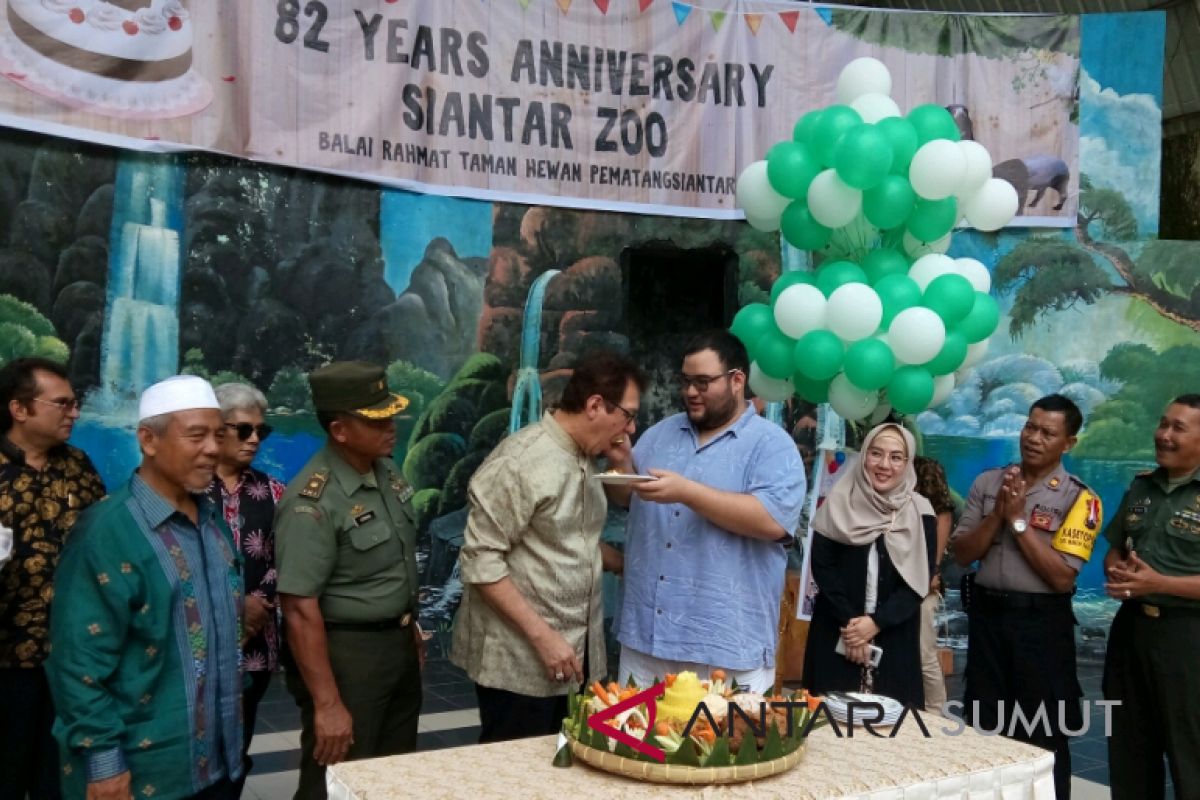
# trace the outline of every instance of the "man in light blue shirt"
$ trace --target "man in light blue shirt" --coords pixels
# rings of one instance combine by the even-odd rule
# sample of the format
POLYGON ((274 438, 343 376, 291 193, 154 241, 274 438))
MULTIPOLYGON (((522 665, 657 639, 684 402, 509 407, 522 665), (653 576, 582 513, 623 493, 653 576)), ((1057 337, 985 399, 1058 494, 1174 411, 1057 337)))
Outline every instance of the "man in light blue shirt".
POLYGON ((787 559, 784 546, 797 527, 806 487, 802 462, 791 438, 783 429, 759 416, 744 394, 750 364, 743 344, 725 330, 699 335, 688 344, 679 380, 687 412, 667 418, 646 431, 635 446, 610 459, 610 468, 655 476, 655 481, 606 487, 610 501, 629 505, 623 605, 617 631, 622 647, 619 671, 621 684, 631 677, 642 687, 669 673, 691 670, 705 678, 717 667, 754 691, 768 691, 773 684, 780 607, 787 559))

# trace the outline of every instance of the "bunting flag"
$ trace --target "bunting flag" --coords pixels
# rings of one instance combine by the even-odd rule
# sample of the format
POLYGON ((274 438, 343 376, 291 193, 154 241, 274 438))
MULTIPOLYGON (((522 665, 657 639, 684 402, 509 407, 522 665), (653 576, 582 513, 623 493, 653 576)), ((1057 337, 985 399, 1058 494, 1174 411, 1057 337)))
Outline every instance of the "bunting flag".
POLYGON ((596 6, 598 7, 602 14, 607 15, 610 3, 610 0, 594 0, 596 6))
POLYGON ((518 1, 521 6, 523 10, 527 10, 530 0, 518 0, 518 1))
POLYGON ((672 5, 673 9, 678 25, 682 25, 690 14, 692 9, 691 7, 675 0, 673 0, 672 5))
POLYGON ((645 12, 655 0, 639 0, 639 6, 641 12, 645 12))
POLYGON ((744 16, 745 20, 753 35, 757 35, 760 26, 762 21, 763 14, 759 13, 746 13, 744 16))
POLYGON ((557 4, 563 14, 567 13, 570 7, 572 0, 557 0, 557 4))
POLYGON ((715 32, 719 32, 721 26, 726 16, 726 12, 712 12, 710 17, 713 28, 715 32))
POLYGON ((785 12, 779 12, 780 18, 791 33, 794 33, 798 22, 799 12, 797 11, 789 11, 785 12))

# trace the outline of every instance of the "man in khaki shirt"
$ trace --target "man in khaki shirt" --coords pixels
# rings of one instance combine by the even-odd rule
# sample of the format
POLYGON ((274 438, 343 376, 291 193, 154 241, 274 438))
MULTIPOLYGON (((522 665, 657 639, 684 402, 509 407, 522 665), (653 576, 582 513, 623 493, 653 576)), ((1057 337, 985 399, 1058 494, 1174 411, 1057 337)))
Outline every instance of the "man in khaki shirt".
POLYGON ((599 543, 608 505, 595 467, 595 458, 610 452, 632 434, 646 378, 632 362, 611 353, 594 353, 581 360, 564 390, 560 405, 541 420, 504 440, 478 469, 468 488, 469 514, 459 568, 465 590, 454 627, 451 660, 466 671, 476 685, 481 721, 481 743, 555 733, 566 713, 568 688, 606 671, 601 594, 602 567, 619 570, 620 555, 599 543))

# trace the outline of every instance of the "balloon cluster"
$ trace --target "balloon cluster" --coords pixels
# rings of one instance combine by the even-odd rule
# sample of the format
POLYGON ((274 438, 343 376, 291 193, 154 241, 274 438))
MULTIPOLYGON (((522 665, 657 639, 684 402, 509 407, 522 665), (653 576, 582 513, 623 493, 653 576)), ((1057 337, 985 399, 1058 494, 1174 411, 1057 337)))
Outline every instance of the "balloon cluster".
POLYGON ((796 248, 821 252, 826 258, 816 273, 786 272, 774 283, 769 304, 750 304, 739 311, 730 329, 746 344, 752 359, 750 387, 767 400, 784 400, 796 392, 811 402, 829 402, 841 417, 857 420, 871 416, 883 402, 903 413, 915 413, 944 401, 955 385, 954 372, 980 360, 999 321, 999 308, 990 294, 990 273, 976 259, 947 257, 952 228, 963 218, 978 230, 997 230, 1014 218, 1018 194, 1009 183, 992 176, 992 160, 986 149, 974 141, 962 141, 954 118, 942 107, 930 104, 916 107, 904 118, 890 95, 892 79, 885 65, 873 58, 859 58, 843 69, 836 88, 840 103, 805 114, 795 126, 793 140, 776 143, 765 160, 748 165, 737 181, 737 199, 751 225, 763 231, 781 230, 783 237, 796 248))

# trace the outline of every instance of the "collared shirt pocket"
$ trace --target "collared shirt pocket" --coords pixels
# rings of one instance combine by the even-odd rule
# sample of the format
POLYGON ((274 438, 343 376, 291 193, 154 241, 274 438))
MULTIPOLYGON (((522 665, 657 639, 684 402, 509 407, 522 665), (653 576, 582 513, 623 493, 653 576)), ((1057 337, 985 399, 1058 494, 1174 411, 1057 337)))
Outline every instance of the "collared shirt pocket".
POLYGON ((394 535, 386 519, 377 515, 371 519, 357 523, 352 519, 348 521, 347 536, 354 551, 371 561, 372 569, 359 574, 369 574, 386 569, 389 565, 388 560, 380 557, 390 548, 383 547, 394 535))

